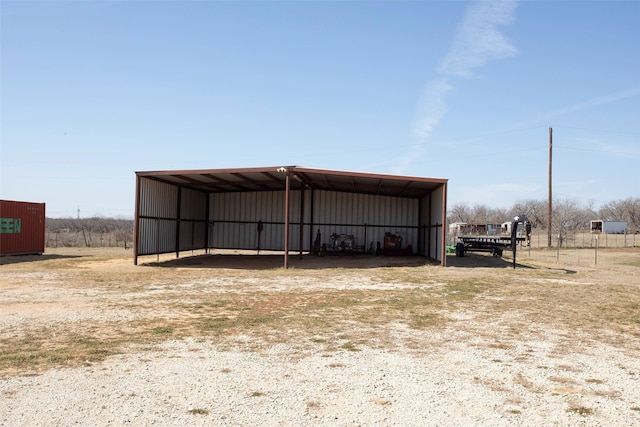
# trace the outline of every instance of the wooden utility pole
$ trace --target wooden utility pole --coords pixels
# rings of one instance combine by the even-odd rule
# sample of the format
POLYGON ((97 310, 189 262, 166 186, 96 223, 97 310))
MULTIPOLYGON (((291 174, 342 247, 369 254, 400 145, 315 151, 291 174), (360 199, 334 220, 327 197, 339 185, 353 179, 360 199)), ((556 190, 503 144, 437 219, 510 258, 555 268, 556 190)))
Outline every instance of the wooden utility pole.
POLYGON ((548 219, 547 223, 548 239, 547 243, 549 248, 551 247, 552 243, 552 129, 553 128, 549 127, 549 149, 548 172, 548 219))

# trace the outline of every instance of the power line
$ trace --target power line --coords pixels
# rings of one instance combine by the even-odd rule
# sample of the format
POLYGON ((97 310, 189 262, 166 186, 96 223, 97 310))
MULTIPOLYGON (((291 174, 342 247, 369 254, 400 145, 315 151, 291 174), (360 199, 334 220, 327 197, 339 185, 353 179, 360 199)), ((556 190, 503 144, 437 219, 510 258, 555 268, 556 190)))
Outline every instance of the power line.
MULTIPOLYGON (((640 135, 640 131, 632 131, 616 130, 612 130, 594 129, 577 127, 567 126, 560 126, 561 129, 568 129, 581 130, 593 132, 612 133, 625 134, 640 135)), ((559 127, 557 126, 553 126, 557 129, 559 127)))
POLYGON ((588 148, 576 147, 558 146, 555 148, 560 148, 564 150, 584 151, 589 152, 599 152, 611 154, 632 155, 640 155, 639 152, 630 151, 608 150, 604 149, 588 148))

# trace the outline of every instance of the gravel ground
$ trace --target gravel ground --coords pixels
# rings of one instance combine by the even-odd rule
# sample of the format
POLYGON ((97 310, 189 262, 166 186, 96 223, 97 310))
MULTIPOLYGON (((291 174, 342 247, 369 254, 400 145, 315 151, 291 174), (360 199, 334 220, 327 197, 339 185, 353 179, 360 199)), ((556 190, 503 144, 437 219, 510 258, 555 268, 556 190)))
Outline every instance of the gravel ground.
MULTIPOLYGON (((358 341, 358 323, 344 320, 353 342, 344 343, 327 331, 328 346, 314 336, 291 335, 280 344, 239 333, 215 342, 206 337, 168 341, 145 349, 131 345, 103 361, 72 368, 48 366, 37 375, 11 374, 0 380, 0 426, 179 426, 538 426, 640 426, 640 344, 637 331, 637 251, 618 261, 615 254, 602 253, 611 257, 606 270, 585 265, 583 251, 575 264, 525 270, 513 279, 512 286, 543 289, 561 297, 559 308, 552 299, 527 311, 514 300, 511 309, 486 311, 487 302, 480 298, 471 305, 441 313, 448 321, 441 326, 415 330, 400 322, 371 327, 366 340, 358 341), (604 312, 590 312, 585 299, 566 299, 562 286, 571 298, 594 288, 593 299, 623 298, 610 306, 619 311, 611 316, 623 320, 607 325, 604 312), (537 315, 545 324, 535 324, 528 315, 556 308, 548 317, 537 315), (596 322, 580 330, 586 313, 596 322), (555 318, 559 310, 576 311, 573 315, 555 318)), ((445 282, 512 275, 498 260, 469 257, 451 260, 463 266, 419 271, 430 279, 418 284, 376 279, 363 272, 370 266, 360 265, 351 273, 325 277, 311 269, 298 274, 236 274, 236 264, 247 261, 241 257, 212 257, 210 262, 225 263, 227 279, 222 279, 203 266, 189 270, 134 267, 128 257, 84 262, 84 252, 43 262, 64 264, 57 273, 49 264, 7 263, 0 271, 0 338, 6 346, 12 337, 58 329, 70 333, 89 325, 101 333, 112 323, 123 324, 162 309, 167 313, 190 301, 215 301, 210 295, 264 292, 274 300, 283 291, 296 292, 303 303, 305 292, 350 290, 439 289, 445 282), (491 270, 467 268, 473 262, 497 263, 491 270)), ((504 294, 490 293, 483 297, 502 301, 504 294)), ((528 298, 528 294, 515 293, 516 298, 528 298)), ((537 256, 556 257, 541 251, 537 256)))
POLYGON ((529 342, 514 350, 461 344, 459 338, 452 345, 423 350, 380 350, 368 348, 330 353, 296 350, 287 345, 280 345, 258 351, 220 351, 209 343, 192 340, 167 342, 153 350, 114 356, 101 363, 76 369, 53 369, 39 376, 16 377, 0 381, 2 400, 1 426, 131 425, 312 426, 316 425, 355 426, 456 426, 463 425, 486 426, 539 425, 577 426, 640 426, 640 360, 599 344, 571 357, 571 365, 553 353, 552 336, 542 342, 529 342))

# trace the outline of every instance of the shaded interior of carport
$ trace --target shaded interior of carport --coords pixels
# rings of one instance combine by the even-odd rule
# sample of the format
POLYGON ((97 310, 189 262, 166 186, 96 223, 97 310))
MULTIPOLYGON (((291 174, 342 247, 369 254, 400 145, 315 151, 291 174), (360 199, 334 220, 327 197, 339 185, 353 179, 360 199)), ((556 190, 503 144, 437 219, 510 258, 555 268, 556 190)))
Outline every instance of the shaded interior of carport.
POLYGON ((232 249, 283 251, 284 267, 288 268, 289 253, 314 253, 314 248, 333 249, 331 234, 353 235, 355 243, 351 249, 360 252, 369 252, 380 247, 386 236, 400 236, 405 251, 440 261, 445 266, 445 231, 447 180, 443 179, 313 169, 295 166, 257 168, 156 171, 136 172, 136 192, 134 262, 137 266, 139 256, 167 253, 195 250, 232 249))

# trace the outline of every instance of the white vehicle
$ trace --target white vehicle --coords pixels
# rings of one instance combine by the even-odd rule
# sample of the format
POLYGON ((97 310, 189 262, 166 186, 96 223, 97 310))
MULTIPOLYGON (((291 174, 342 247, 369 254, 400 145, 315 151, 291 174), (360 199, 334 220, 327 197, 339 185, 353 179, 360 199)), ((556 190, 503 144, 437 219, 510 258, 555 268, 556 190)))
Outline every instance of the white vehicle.
POLYGON ((625 234, 627 229, 627 221, 612 221, 594 220, 590 220, 590 229, 591 233, 619 234, 625 234))

